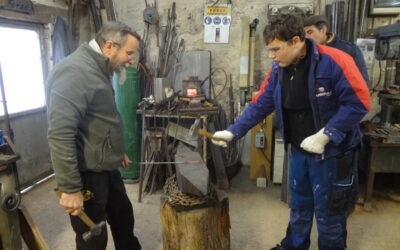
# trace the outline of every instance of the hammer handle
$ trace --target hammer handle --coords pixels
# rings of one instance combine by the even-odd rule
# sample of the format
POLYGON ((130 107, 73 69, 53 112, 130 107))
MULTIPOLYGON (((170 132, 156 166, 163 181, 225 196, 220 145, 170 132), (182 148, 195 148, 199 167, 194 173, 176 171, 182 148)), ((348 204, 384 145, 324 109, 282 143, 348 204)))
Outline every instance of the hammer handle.
POLYGON ((95 225, 95 224, 82 209, 81 211, 78 215, 78 216, 89 228, 93 228, 95 225))
POLYGON ((216 138, 213 137, 213 134, 212 134, 207 131, 203 129, 199 129, 198 132, 199 135, 204 136, 215 141, 222 141, 226 142, 226 141, 222 139, 216 138))
MULTIPOLYGON (((81 211, 78 215, 79 218, 90 228, 94 227, 95 225, 95 224, 87 215, 82 209, 81 211)), ((57 189, 54 189, 55 192, 58 197, 61 198, 62 192, 56 188, 57 189)))

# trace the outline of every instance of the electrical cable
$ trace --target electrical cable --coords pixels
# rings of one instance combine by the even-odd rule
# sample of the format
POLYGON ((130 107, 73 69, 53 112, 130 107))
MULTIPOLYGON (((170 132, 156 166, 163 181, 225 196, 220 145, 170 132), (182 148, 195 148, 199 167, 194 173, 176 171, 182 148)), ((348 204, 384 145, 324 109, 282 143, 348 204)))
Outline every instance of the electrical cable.
POLYGON ((382 70, 381 62, 380 60, 378 61, 379 67, 379 75, 377 84, 372 88, 373 90, 377 88, 380 84, 381 80, 382 70))
POLYGON ((215 72, 217 70, 222 70, 224 72, 225 80, 223 88, 222 88, 218 94, 214 96, 215 99, 223 92, 227 85, 228 79, 226 71, 222 68, 216 68, 215 72))
POLYGON ((148 73, 146 68, 142 63, 138 62, 134 62, 134 64, 137 64, 143 71, 146 77, 149 77, 147 78, 151 79, 151 77, 148 73))
POLYGON ((200 83, 200 87, 202 87, 202 86, 215 72, 219 70, 222 71, 223 71, 225 78, 224 86, 223 87, 217 95, 215 95, 215 92, 214 87, 211 83, 212 86, 212 89, 214 93, 213 92, 214 96, 214 99, 216 99, 223 91, 226 87, 227 85, 228 79, 226 71, 221 67, 217 67, 200 83))
MULTIPOLYGON (((382 69, 381 60, 378 60, 379 68, 379 72, 378 83, 371 89, 374 90, 378 87, 379 87, 381 83, 382 69)), ((386 57, 388 55, 389 51, 389 43, 387 40, 386 44, 386 48, 385 53, 382 57, 382 59, 386 57)))
POLYGON ((259 149, 262 153, 266 161, 271 165, 271 161, 270 160, 267 156, 263 149, 264 148, 259 148, 259 149))

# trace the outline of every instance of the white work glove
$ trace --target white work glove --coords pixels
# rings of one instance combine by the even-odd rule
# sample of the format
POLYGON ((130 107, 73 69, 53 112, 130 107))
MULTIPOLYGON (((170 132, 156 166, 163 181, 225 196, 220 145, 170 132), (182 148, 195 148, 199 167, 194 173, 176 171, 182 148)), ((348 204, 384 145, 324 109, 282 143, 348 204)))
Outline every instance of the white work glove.
POLYGON ((215 138, 211 140, 214 144, 224 147, 227 147, 227 142, 229 142, 234 138, 234 134, 231 132, 227 130, 223 130, 225 131, 218 131, 213 134, 213 138, 215 138), (214 139, 220 139, 224 141, 220 141, 214 140, 214 139))
POLYGON ((322 154, 324 151, 325 146, 330 140, 329 136, 325 135, 323 132, 325 128, 323 128, 315 134, 308 137, 303 140, 300 146, 303 149, 311 153, 322 154))

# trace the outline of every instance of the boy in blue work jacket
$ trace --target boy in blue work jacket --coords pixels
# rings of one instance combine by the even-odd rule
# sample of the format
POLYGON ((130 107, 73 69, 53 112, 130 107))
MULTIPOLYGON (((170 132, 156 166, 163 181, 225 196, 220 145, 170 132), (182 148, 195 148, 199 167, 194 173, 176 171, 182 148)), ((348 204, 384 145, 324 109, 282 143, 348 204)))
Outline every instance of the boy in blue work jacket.
POLYGON ((242 137, 250 129, 268 116, 274 110, 285 142, 292 144, 290 164, 291 215, 285 238, 274 249, 309 249, 311 228, 314 213, 316 217, 319 237, 318 242, 320 250, 346 249, 346 222, 356 175, 352 162, 353 150, 362 142, 358 124, 370 108, 370 98, 367 85, 351 56, 337 49, 322 45, 318 45, 312 40, 306 39, 301 18, 291 14, 282 14, 274 17, 264 30, 264 36, 269 56, 274 62, 261 86, 260 92, 254 97, 253 101, 238 120, 226 130, 216 132, 213 137, 227 141, 213 141, 216 145, 227 146, 226 142, 242 137))

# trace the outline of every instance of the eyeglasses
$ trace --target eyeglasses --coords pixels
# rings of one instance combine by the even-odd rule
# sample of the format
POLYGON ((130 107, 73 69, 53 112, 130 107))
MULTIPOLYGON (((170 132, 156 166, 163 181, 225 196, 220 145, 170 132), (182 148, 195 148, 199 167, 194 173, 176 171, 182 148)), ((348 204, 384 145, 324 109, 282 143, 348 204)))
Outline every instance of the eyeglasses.
MULTIPOLYGON (((128 57, 132 57, 132 59, 135 55, 135 51, 127 51, 125 50, 126 56, 128 57)), ((119 43, 112 41, 113 42, 113 46, 119 47, 119 49, 122 49, 121 45, 119 43)))
POLYGON ((285 47, 286 46, 281 45, 283 46, 280 46, 269 48, 268 47, 266 48, 268 53, 272 53, 275 54, 279 52, 279 51, 285 47))
POLYGON ((270 48, 266 47, 268 48, 266 48, 268 53, 276 54, 277 53, 286 47, 287 44, 290 43, 288 44, 292 43, 292 39, 294 38, 292 38, 286 41, 285 42, 283 45, 270 48))

